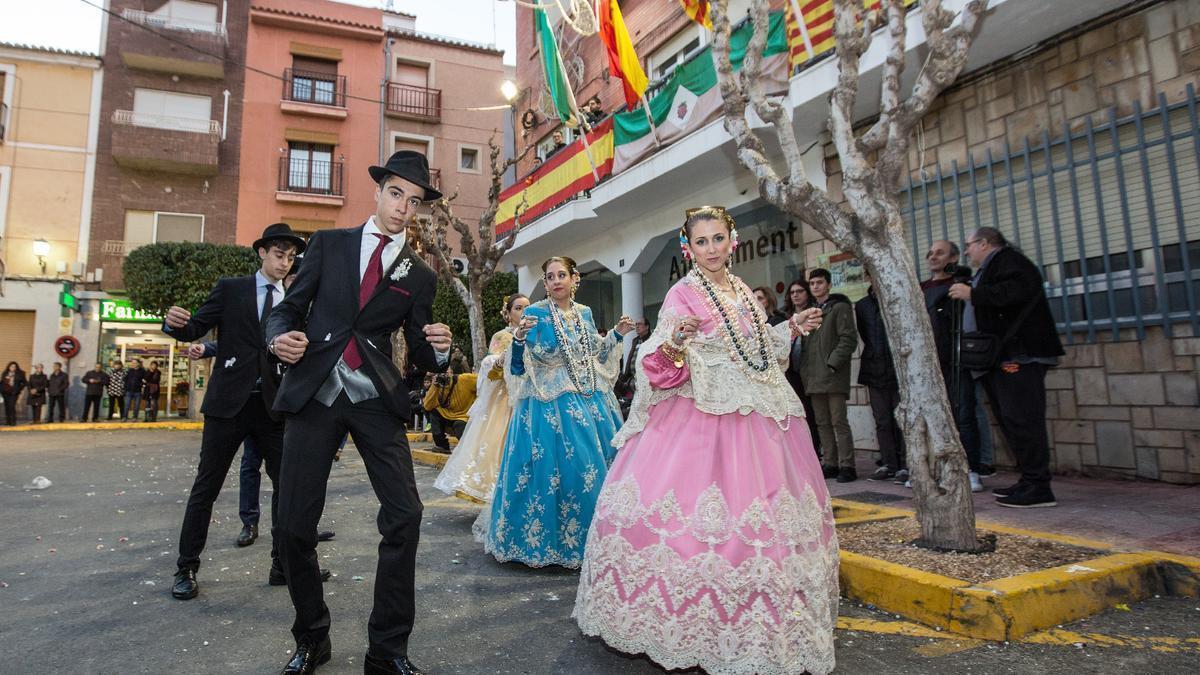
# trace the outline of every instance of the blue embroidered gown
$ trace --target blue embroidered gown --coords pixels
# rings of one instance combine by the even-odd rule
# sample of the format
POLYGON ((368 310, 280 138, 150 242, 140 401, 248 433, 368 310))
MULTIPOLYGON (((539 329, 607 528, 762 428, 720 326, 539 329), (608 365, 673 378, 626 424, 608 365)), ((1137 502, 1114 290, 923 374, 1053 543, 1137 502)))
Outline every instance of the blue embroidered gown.
POLYGON ((619 336, 613 331, 605 338, 599 338, 590 308, 577 304, 558 327, 570 345, 561 344, 547 299, 531 305, 525 313, 538 321, 527 335, 525 346, 514 342, 510 349, 509 368, 506 374, 513 410, 493 501, 477 523, 476 535, 482 539, 486 551, 502 562, 515 561, 534 567, 557 565, 572 568, 579 567, 597 499, 607 471, 616 451, 610 442, 623 421, 612 389, 620 364, 619 336), (568 368, 568 359, 575 364, 574 370, 568 368))

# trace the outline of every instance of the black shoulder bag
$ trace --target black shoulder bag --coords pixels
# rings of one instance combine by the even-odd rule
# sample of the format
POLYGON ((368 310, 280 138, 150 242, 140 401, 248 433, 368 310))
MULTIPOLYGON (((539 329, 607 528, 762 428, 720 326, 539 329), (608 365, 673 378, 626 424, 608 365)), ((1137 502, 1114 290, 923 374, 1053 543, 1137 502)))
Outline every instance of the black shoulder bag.
POLYGON ((997 365, 1004 345, 1012 339, 1017 331, 1027 318, 1033 308, 1043 296, 1044 291, 1040 290, 1022 310, 1003 336, 997 336, 989 333, 977 331, 965 333, 961 336, 960 351, 960 364, 963 369, 974 371, 989 371, 997 365))

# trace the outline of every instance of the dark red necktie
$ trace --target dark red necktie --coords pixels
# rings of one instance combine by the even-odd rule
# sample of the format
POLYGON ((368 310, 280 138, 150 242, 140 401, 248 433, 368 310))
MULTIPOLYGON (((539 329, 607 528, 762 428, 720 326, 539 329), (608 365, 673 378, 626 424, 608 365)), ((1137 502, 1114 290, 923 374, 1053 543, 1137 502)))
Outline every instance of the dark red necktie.
MULTIPOLYGON (((360 284, 359 303, 360 309, 365 306, 383 277, 382 256, 385 247, 392 242, 390 238, 382 234, 373 233, 380 240, 370 259, 360 284)), ((362 366, 362 360, 356 340, 352 335, 345 348, 342 357, 349 368, 354 372, 362 366)))

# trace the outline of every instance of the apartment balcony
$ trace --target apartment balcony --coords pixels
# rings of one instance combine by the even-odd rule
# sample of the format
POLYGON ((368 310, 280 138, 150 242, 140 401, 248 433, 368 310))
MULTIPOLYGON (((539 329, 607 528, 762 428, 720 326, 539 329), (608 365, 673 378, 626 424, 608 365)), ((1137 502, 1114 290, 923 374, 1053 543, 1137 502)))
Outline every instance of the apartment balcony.
POLYGON ((226 34, 223 24, 190 21, 173 17, 166 17, 135 9, 125 9, 121 16, 127 21, 144 26, 158 35, 135 28, 119 46, 120 56, 125 65, 134 69, 215 79, 224 79, 224 60, 226 49, 226 34))
POLYGON ((348 115, 346 104, 346 77, 341 75, 332 75, 288 68, 283 71, 283 88, 280 106, 282 112, 287 113, 335 119, 345 119, 348 115))
POLYGON ((116 110, 112 119, 112 155, 115 162, 123 168, 179 174, 209 176, 219 174, 220 123, 214 120, 201 120, 148 114, 125 110, 116 110))
POLYGON ((386 112, 389 116, 426 122, 440 123, 441 113, 441 90, 396 83, 388 83, 387 90, 386 112))
POLYGON ((339 207, 344 206, 345 198, 342 162, 319 161, 292 157, 282 157, 279 162, 278 183, 275 197, 277 202, 339 207))

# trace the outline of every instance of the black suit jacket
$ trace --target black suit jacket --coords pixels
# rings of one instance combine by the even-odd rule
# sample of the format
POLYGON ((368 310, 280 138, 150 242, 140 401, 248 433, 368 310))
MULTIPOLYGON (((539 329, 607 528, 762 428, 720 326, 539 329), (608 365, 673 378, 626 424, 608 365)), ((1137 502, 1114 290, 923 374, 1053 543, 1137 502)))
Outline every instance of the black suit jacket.
POLYGON ((261 395, 268 410, 272 409, 278 383, 277 360, 266 351, 266 343, 258 314, 256 276, 218 279, 209 296, 184 327, 167 330, 164 323, 164 332, 179 341, 196 342, 215 327, 219 335, 216 357, 212 365, 212 373, 201 409, 202 414, 225 418, 234 418, 247 402, 258 380, 262 379, 261 395))
POLYGON ((386 270, 380 283, 363 308, 359 308, 361 238, 364 226, 351 229, 318 231, 309 241, 303 266, 284 300, 273 309, 266 328, 267 342, 290 330, 304 330, 309 342, 302 360, 286 369, 274 406, 277 411, 297 414, 313 397, 335 367, 350 339, 356 339, 363 362, 362 368, 374 384, 386 408, 404 419, 411 419, 409 392, 401 374, 393 363, 391 334, 403 326, 409 362, 428 372, 442 372, 448 365, 438 363, 434 350, 425 337, 423 328, 432 322, 432 305, 436 291, 437 275, 407 244, 386 270), (394 280, 390 277, 405 260, 411 260, 407 274, 394 280))
POLYGON ((1011 247, 1004 247, 997 252, 987 264, 972 290, 971 301, 979 330, 998 336, 1003 336, 1024 308, 1037 297, 1034 306, 1011 340, 1002 346, 1002 357, 1056 357, 1065 354, 1043 288, 1043 279, 1035 264, 1025 256, 1011 247))

